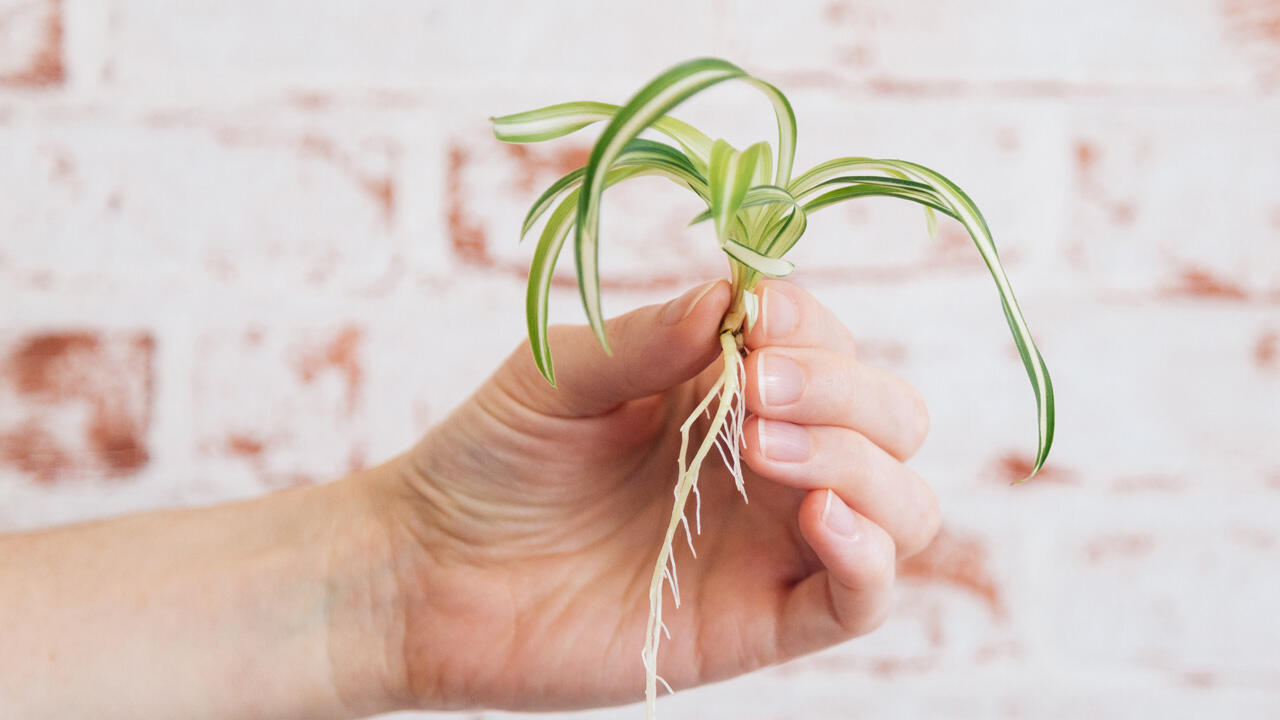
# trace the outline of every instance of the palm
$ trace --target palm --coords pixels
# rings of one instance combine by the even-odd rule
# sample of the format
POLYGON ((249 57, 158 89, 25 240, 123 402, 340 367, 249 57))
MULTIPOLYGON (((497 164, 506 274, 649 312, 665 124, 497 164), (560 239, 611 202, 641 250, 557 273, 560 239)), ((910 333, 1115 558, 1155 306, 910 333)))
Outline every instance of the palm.
MULTIPOLYGON (((436 706, 557 709, 639 700, 645 676, 639 650, 644 646, 650 578, 670 513, 679 451, 679 426, 714 380, 715 367, 663 390, 611 405, 605 411, 572 415, 548 409, 568 392, 544 386, 526 353, 518 352, 469 401, 433 431, 409 457, 409 479, 418 496, 411 536, 423 550, 403 572, 406 595, 404 643, 411 683, 417 696, 436 706)), ((671 633, 659 658, 659 673, 675 688, 725 678, 820 647, 865 628, 832 621, 825 596, 818 611, 827 619, 813 623, 814 588, 798 593, 799 586, 826 572, 797 518, 810 491, 743 468, 750 502, 744 504, 728 471, 709 460, 700 479, 702 534, 694 537, 696 560, 680 536, 675 548, 681 604, 676 610, 668 594, 665 621, 671 633)), ((893 543, 876 527, 891 556, 893 543)), ((688 516, 696 527, 692 502, 688 516)))

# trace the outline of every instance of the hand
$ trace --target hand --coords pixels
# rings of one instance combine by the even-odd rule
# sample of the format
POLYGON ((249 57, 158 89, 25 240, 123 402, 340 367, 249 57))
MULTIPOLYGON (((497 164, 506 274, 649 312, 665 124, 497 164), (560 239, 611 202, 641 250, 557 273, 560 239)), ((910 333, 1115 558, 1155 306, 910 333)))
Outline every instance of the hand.
MULTIPOLYGON (((519 348, 477 392, 411 452, 383 469, 397 501, 388 503, 395 561, 398 648, 403 647, 402 680, 416 703, 431 708, 565 709, 635 701, 642 697, 644 672, 640 659, 648 608, 648 585, 671 507, 681 423, 714 380, 719 349, 715 331, 729 303, 729 285, 723 281, 697 288, 664 306, 645 307, 608 322, 614 356, 605 356, 586 326, 551 328, 559 388, 553 388, 539 376, 527 345, 519 348)), ((695 536, 696 560, 678 534, 676 552, 682 605, 663 614, 672 638, 663 642, 657 670, 676 689, 722 679, 832 645, 877 627, 888 613, 896 560, 921 550, 934 535, 939 521, 936 497, 904 462, 924 441, 928 419, 920 394, 896 376, 858 362, 850 333, 829 311, 792 283, 762 283, 762 320, 746 337, 746 425, 743 455, 749 504, 745 504, 713 452, 700 475, 702 535, 695 536)))

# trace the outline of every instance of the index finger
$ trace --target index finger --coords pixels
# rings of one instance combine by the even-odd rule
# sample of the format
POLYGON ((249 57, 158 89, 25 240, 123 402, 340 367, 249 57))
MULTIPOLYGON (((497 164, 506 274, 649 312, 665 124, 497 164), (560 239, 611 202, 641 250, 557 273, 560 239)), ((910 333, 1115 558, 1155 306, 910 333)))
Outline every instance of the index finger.
POLYGON ((854 356, 855 346, 852 334, 835 315, 810 294, 792 283, 780 280, 766 279, 760 283, 757 294, 760 299, 760 319, 743 337, 748 350, 769 346, 820 348, 854 356))

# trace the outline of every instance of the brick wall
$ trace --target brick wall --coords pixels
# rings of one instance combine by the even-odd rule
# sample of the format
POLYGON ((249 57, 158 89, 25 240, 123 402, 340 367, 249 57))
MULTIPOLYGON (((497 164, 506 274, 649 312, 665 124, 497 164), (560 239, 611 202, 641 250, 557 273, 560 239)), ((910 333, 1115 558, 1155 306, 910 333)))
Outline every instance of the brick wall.
MULTIPOLYGON (((514 244, 520 215, 538 187, 583 157, 587 138, 521 150, 493 142, 486 117, 573 98, 619 101, 659 69, 692 55, 725 55, 781 86, 792 97, 801 127, 799 166, 842 153, 913 158, 952 175, 984 208, 1056 382, 1060 411, 1056 452, 1042 480, 1012 489, 1033 448, 1033 403, 983 266, 954 225, 929 242, 917 211, 872 200, 815 216, 795 278, 838 309, 874 359, 911 379, 931 401, 934 433, 915 464, 940 493, 947 526, 931 550, 906 565, 897 614, 876 635, 749 679, 685 693, 663 704, 665 718, 1079 718, 1280 716, 1280 146, 1280 4, 1274 0, 1090 0, 1078 3, 831 0, 796 2, 369 2, 0 0, 0 529, 26 528, 162 505, 203 503, 333 478, 404 448, 459 401, 520 338, 526 248, 514 244)), ((603 262, 607 312, 667 298, 724 267, 697 230, 683 229, 694 208, 670 188, 642 182, 609 198, 603 262)), ((768 134, 768 108, 747 90, 724 88, 682 113, 737 142, 768 134)), ((567 275, 552 309, 563 321, 581 318, 567 275)), ((636 717, 633 708, 585 714, 588 719, 636 717)))

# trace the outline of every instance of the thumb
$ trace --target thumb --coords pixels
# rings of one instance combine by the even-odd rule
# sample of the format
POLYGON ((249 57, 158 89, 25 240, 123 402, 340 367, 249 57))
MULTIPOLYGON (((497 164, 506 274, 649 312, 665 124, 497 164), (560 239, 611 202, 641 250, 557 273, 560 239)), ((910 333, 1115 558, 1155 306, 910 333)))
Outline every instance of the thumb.
POLYGON ((605 327, 613 355, 606 354, 587 325, 550 327, 548 339, 555 358, 557 386, 553 387, 542 378, 526 345, 512 359, 532 405, 549 413, 572 416, 586 416, 604 413, 624 402, 662 392, 697 375, 721 353, 716 333, 730 300, 730 284, 722 279, 695 287, 666 304, 646 306, 606 321, 605 327))

